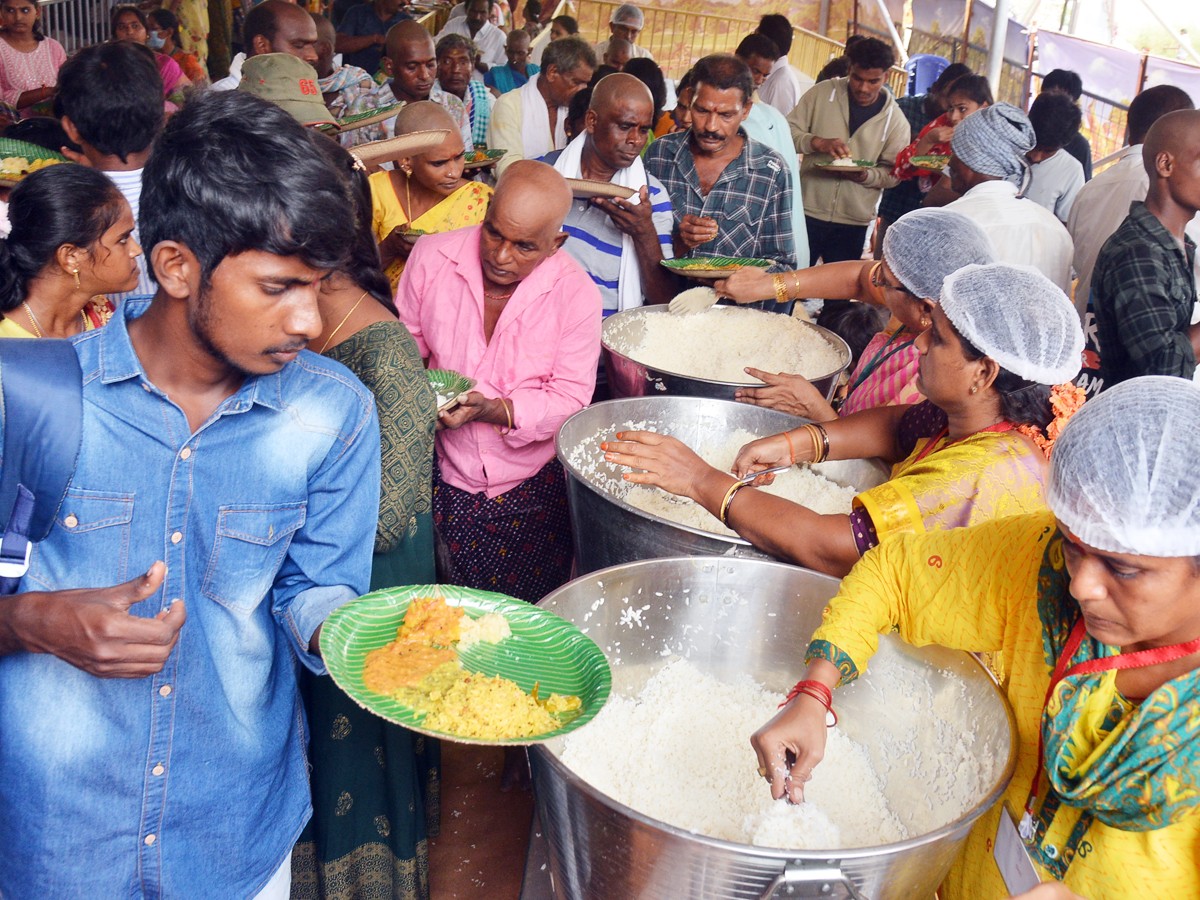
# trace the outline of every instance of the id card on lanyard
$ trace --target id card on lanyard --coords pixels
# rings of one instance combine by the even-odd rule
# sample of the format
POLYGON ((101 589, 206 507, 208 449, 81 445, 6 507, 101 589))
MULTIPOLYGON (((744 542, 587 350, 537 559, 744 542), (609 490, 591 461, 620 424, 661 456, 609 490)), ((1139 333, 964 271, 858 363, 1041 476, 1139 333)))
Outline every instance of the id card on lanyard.
POLYGON ((1036 887, 1041 881, 1036 868, 1009 812, 1002 802, 997 830, 993 848, 994 858, 1010 895, 1022 894, 1036 887))

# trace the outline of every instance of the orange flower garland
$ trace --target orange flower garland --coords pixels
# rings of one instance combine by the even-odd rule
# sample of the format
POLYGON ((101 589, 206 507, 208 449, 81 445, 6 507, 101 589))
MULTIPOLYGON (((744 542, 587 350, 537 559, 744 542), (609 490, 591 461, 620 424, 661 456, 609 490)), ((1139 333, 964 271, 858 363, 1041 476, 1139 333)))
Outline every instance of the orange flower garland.
POLYGON ((1044 431, 1030 425, 1017 426, 1016 430, 1030 438, 1049 460, 1054 444, 1068 421, 1082 406, 1086 399, 1086 391, 1070 382, 1053 386, 1050 395, 1050 402, 1053 419, 1044 431))

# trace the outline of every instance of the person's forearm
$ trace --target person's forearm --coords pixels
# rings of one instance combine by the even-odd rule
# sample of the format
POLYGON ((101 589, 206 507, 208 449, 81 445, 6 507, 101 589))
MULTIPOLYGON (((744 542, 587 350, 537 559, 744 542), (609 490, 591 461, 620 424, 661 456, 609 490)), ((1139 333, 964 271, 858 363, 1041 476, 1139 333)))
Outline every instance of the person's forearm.
POLYGON ((742 488, 730 502, 727 517, 728 525, 754 546, 774 557, 836 577, 844 576, 859 558, 848 515, 823 515, 792 501, 752 488, 742 488))
POLYGON ((865 410, 823 424, 831 446, 827 460, 881 458, 888 462, 896 462, 901 457, 897 445, 897 433, 900 420, 909 407, 902 405, 892 405, 865 410))
POLYGON ((869 269, 871 261, 848 261, 825 264, 783 274, 789 297, 796 299, 812 298, 829 299, 866 299, 861 296, 860 279, 863 271, 869 269))
POLYGON ((21 109, 50 100, 54 95, 54 87, 41 87, 34 89, 28 90, 20 94, 15 105, 21 109))
POLYGON ((1200 361, 1200 324, 1194 324, 1189 327, 1188 334, 1193 353, 1197 360, 1200 361))
POLYGON ((28 650, 21 636, 20 619, 26 609, 22 594, 5 597, 0 603, 0 657, 28 650))

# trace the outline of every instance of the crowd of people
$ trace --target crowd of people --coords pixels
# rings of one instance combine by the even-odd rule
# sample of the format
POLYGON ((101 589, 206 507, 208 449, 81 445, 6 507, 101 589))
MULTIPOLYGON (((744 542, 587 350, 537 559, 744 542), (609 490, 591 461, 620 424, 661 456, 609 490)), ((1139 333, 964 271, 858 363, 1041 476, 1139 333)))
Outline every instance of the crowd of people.
MULTIPOLYGON (((839 687, 863 672, 881 630, 985 654, 1017 714, 1020 756, 1006 800, 976 827, 944 887, 944 897, 1000 897, 1012 892, 990 849, 1005 816, 1020 823, 1024 851, 1061 897, 1134 898, 1150 880, 1171 896, 1200 896, 1196 717, 1188 712, 1200 682, 1200 487, 1189 452, 1200 415, 1194 224, 1200 205, 1200 113, 1184 90, 1160 85, 1130 103, 1128 150, 1094 178, 1075 72, 1049 72, 1027 110, 996 99, 985 77, 951 63, 922 95, 893 95, 894 47, 858 37, 814 79, 789 64, 793 26, 777 13, 672 81, 654 61, 639 7, 617 6, 599 44, 546 3, 465 0, 434 35, 397 0, 340 0, 318 11, 283 0, 247 4, 222 66, 203 2, 113 6, 108 40, 70 54, 42 28, 34 0, 0 0, 0 109, 9 153, 60 157, 8 187, 0 250, 0 334, 49 353, 67 338, 79 368, 56 373, 81 399, 54 404, 30 432, 4 434, 4 462, 63 457, 74 433, 80 444, 41 541, 8 523, 0 560, 0 832, 0 896, 134 895, 429 897, 428 838, 438 831, 439 745, 360 709, 324 673, 318 634, 329 612, 374 588, 434 581, 496 591, 533 603, 571 579, 574 540, 554 434, 569 415, 608 396, 599 343, 605 316, 671 300, 690 284, 661 263, 685 255, 766 259, 714 284, 720 302, 816 319, 847 339, 854 361, 832 402, 799 374, 755 370, 737 400, 802 416, 808 424, 746 445, 725 473, 670 436, 623 430, 596 450, 637 482, 689 497, 770 556, 845 578, 808 650, 804 687, 751 741, 773 796, 798 802, 823 752, 825 718, 839 687), (891 466, 887 482, 858 494, 849 515, 824 515, 761 491, 768 467, 874 457, 891 466), (440 408, 425 370, 453 369, 473 386, 440 408), (615 189, 574 196, 568 178, 615 189)), ((28 397, 38 353, 4 360, 5 416, 28 397)), ((524 754, 506 755, 504 787, 529 787, 524 754)))

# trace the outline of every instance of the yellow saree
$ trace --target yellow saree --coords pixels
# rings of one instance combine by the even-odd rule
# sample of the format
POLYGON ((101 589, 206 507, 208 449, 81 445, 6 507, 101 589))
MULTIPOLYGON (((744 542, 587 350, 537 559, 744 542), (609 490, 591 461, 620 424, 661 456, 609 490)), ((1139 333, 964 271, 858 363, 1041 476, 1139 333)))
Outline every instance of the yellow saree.
MULTIPOLYGON (((372 201, 372 227, 377 241, 383 241, 397 227, 430 233, 439 233, 481 224, 493 191, 489 186, 476 182, 467 182, 452 194, 411 222, 402 206, 394 188, 390 172, 382 171, 369 176, 372 201)), ((394 291, 405 266, 405 260, 397 259, 387 267, 386 274, 394 291)))

